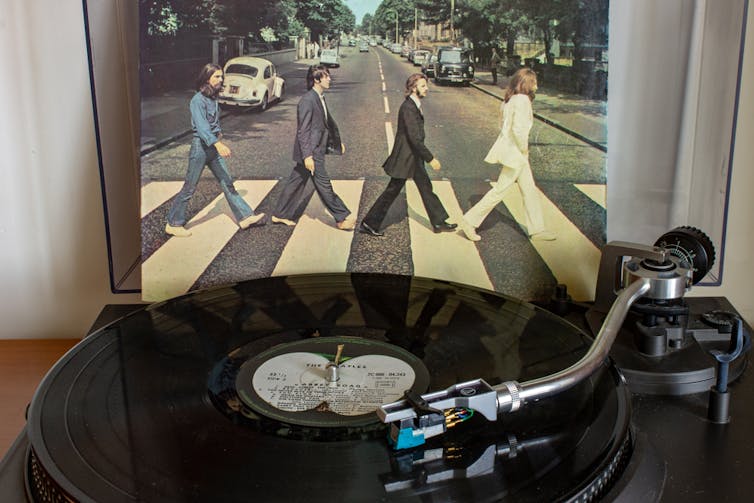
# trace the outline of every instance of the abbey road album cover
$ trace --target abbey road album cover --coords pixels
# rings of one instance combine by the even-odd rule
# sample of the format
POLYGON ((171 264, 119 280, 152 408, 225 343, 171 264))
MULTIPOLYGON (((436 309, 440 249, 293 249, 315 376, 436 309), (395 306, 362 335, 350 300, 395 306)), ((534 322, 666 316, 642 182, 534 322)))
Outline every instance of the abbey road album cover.
POLYGON ((529 300, 548 298, 557 283, 566 283, 574 300, 593 299, 601 246, 605 243, 606 207, 608 0, 569 0, 453 2, 426 0, 245 0, 183 1, 156 0, 139 2, 141 142, 142 299, 153 302, 211 286, 264 277, 321 272, 380 272, 438 278, 486 288, 529 300))

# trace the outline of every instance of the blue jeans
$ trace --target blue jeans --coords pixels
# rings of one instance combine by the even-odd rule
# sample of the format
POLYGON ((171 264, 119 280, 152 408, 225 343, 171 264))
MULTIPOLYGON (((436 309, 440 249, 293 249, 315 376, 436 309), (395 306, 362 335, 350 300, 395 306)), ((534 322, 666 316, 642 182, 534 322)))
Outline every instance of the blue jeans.
POLYGON ((249 216, 255 214, 253 210, 237 192, 234 186, 233 181, 224 160, 218 153, 214 146, 206 147, 199 138, 195 137, 191 143, 188 168, 184 184, 173 202, 167 218, 170 226, 184 226, 187 220, 186 215, 186 209, 189 201, 195 192, 197 184, 204 167, 208 166, 219 183, 234 215, 238 222, 249 216))

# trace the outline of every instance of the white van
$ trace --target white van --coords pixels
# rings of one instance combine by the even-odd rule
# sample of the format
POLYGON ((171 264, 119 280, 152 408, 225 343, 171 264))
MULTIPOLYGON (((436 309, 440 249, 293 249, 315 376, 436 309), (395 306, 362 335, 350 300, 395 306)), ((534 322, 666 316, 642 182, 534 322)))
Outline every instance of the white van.
POLYGON ((338 49, 322 49, 320 52, 320 64, 329 67, 339 67, 338 53, 338 49))

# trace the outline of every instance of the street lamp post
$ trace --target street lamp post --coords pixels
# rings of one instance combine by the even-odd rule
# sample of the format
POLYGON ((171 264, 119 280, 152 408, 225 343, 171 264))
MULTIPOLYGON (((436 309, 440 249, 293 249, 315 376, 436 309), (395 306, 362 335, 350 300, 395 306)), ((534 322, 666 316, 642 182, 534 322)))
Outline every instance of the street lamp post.
POLYGON ((398 14, 396 10, 392 9, 385 9, 385 12, 391 12, 396 15, 395 16, 395 43, 398 43, 398 14))
POLYGON ((418 8, 415 8, 414 25, 413 37, 414 39, 414 49, 417 49, 418 27, 418 8))
POLYGON ((454 26, 454 8, 455 0, 450 0, 450 27, 451 43, 455 44, 454 39, 455 41, 454 26))

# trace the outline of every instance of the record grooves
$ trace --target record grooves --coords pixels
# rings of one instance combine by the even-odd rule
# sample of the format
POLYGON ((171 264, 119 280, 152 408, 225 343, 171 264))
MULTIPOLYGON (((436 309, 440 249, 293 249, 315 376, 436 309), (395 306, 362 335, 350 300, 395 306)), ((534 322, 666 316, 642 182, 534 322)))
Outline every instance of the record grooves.
POLYGON ((592 340, 576 327, 543 310, 504 295, 438 280, 374 274, 322 274, 261 279, 185 296, 141 310, 83 340, 51 370, 34 396, 28 422, 33 455, 28 467, 33 500, 88 501, 333 501, 592 501, 606 492, 631 458, 630 395, 618 371, 608 362, 586 382, 492 423, 478 414, 470 414, 445 434, 411 450, 393 451, 385 440, 387 428, 372 411, 381 403, 392 402, 407 389, 422 393, 480 377, 492 385, 515 379, 523 381, 550 374, 575 363, 587 350, 592 340))

